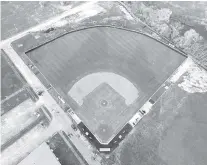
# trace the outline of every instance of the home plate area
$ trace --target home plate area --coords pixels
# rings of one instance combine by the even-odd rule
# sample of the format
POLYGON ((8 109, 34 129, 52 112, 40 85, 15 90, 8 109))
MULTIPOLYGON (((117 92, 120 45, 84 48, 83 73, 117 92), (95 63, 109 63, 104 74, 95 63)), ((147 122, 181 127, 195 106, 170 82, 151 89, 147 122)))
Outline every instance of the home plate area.
MULTIPOLYGON (((95 85, 94 89, 89 93, 82 98, 82 101, 79 101, 79 103, 82 102, 79 106, 80 107, 75 110, 75 113, 79 116, 82 121, 101 144, 108 144, 113 138, 122 128, 127 122, 133 114, 135 110, 129 111, 133 108, 131 107, 132 103, 127 105, 127 98, 123 97, 123 91, 121 96, 121 92, 117 91, 117 88, 118 84, 116 85, 115 90, 112 86, 114 85, 112 83, 107 83, 106 79, 105 81, 101 81, 100 80, 99 85, 95 85)), ((131 90, 136 90, 137 94, 134 98, 134 102, 138 96, 138 92, 136 88, 131 84, 133 88, 131 88, 131 90)), ((121 84, 123 89, 127 87, 130 93, 130 86, 125 84, 125 85, 121 84)), ((77 92, 80 92, 80 85, 78 88, 76 85, 77 92)))
POLYGON ((125 99, 114 90, 111 86, 106 83, 103 83, 95 89, 88 95, 84 98, 83 104, 79 110, 82 115, 81 115, 84 122, 88 127, 94 134, 101 143, 107 143, 110 138, 116 131, 119 127, 125 117, 127 108, 127 106, 125 103, 125 99))

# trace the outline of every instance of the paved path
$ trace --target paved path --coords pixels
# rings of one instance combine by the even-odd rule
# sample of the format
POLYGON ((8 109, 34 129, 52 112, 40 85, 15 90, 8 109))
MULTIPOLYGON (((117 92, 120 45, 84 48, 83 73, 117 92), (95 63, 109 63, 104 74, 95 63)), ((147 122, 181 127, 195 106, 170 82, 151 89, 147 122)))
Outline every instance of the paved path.
POLYGON ((13 41, 24 36, 30 32, 37 31, 38 31, 45 28, 67 16, 77 13, 84 10, 84 9, 90 7, 88 6, 92 5, 96 3, 96 1, 88 1, 90 2, 85 2, 85 3, 81 5, 69 10, 70 11, 65 11, 65 12, 57 16, 52 18, 47 21, 45 21, 45 22, 31 28, 18 34, 11 37, 7 39, 0 42, 0 48, 2 48, 4 44, 9 44, 13 41))
POLYGON ((47 91, 47 90, 44 86, 23 61, 19 56, 13 49, 10 44, 15 40, 24 36, 30 32, 33 31, 37 31, 44 28, 65 17, 72 14, 79 12, 93 4, 97 2, 93 1, 87 2, 69 11, 67 11, 62 14, 47 21, 46 22, 34 27, 29 29, 10 38, 5 40, 0 43, 0 47, 6 52, 8 56, 15 65, 17 68, 25 78, 28 83, 36 92, 40 90, 44 90, 44 93, 36 103, 37 106, 44 104, 48 109, 52 115, 53 116, 53 120, 51 122, 49 127, 45 132, 43 136, 49 137, 50 136, 56 132, 61 130, 67 132, 65 133, 70 133, 68 132, 75 134, 71 138, 71 140, 76 147, 82 155, 90 165, 98 165, 101 163, 100 162, 92 160, 91 158, 93 154, 92 151, 91 147, 84 141, 76 136, 74 136, 78 133, 74 131, 71 127, 72 122, 70 119, 47 91))
MULTIPOLYGON (((43 104, 45 105, 53 116, 53 119, 46 133, 49 137, 50 136, 56 132, 56 131, 61 130, 65 131, 66 133, 70 132, 74 132, 72 133, 75 134, 74 130, 71 127, 72 122, 70 119, 65 113, 59 106, 49 93, 48 93, 46 88, 44 86, 40 81, 27 66, 19 56, 12 48, 10 45, 8 45, 4 47, 4 50, 12 61, 22 74, 30 85, 34 90, 34 91, 43 90, 44 92, 43 96, 41 96, 39 100, 36 102, 37 106, 43 104), (53 108, 56 111, 52 111, 53 108)), ((101 163, 91 159, 93 153, 89 146, 76 136, 72 136, 74 137, 70 139, 86 160, 90 165, 98 165, 101 163)))

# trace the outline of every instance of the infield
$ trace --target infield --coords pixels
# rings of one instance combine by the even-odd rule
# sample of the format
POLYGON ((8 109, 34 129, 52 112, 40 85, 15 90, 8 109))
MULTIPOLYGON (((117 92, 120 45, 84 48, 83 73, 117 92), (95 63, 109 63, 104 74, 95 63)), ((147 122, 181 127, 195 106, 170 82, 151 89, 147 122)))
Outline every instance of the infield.
POLYGON ((97 87, 104 82, 108 84, 125 99, 125 103, 128 105, 132 104, 138 97, 138 93, 139 93, 136 87, 128 80, 122 76, 119 75, 111 72, 96 72, 98 73, 94 73, 87 75, 79 80, 79 81, 75 83, 68 93, 79 105, 80 107, 83 103, 83 98, 86 96, 97 87))
POLYGON ((118 133, 117 131, 121 128, 128 118, 127 116, 132 116, 130 115, 130 111, 127 115, 126 111, 128 111, 128 107, 125 103, 125 99, 118 93, 109 85, 106 83, 102 83, 89 94, 84 98, 83 105, 76 112, 81 118, 82 120, 90 130, 97 138, 101 143, 108 143, 113 135, 114 134, 118 133))
POLYGON ((108 144, 113 137, 119 132, 124 125, 131 117, 137 109, 132 106, 137 100, 139 91, 130 81, 123 77, 114 73, 108 72, 96 72, 98 73, 93 73, 85 76, 75 83, 71 89, 68 93, 69 96, 77 102, 80 107, 76 109, 76 114, 80 117, 83 122, 88 128, 96 137, 96 139, 103 144, 108 144))

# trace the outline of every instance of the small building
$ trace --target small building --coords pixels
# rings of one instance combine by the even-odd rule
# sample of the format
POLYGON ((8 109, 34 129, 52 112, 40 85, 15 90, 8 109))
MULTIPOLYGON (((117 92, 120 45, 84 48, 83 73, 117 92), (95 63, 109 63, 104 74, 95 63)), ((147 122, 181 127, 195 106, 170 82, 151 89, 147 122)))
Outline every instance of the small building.
POLYGON ((110 148, 99 148, 99 151, 102 152, 110 152, 110 148))

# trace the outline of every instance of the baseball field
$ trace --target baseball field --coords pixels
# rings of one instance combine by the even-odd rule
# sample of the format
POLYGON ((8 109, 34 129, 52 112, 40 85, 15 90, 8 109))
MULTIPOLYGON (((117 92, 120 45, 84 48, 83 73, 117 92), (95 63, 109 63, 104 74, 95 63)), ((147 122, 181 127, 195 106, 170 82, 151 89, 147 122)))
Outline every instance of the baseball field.
MULTIPOLYGON (((74 109, 90 129, 95 127, 93 122, 86 122, 96 118, 97 128, 94 132, 98 134, 103 141, 107 141, 112 134, 114 134, 119 130, 115 128, 121 128, 126 122, 146 101, 157 89, 175 70, 185 59, 185 57, 162 44, 144 35, 124 30, 107 27, 95 27, 67 34, 59 38, 26 53, 28 56, 51 83, 63 96, 62 97, 70 104, 72 104, 74 109), (86 96, 82 107, 70 96, 67 94, 70 90, 80 79, 89 74, 97 72, 111 72, 122 76, 129 80, 136 88, 138 90, 139 96, 133 104, 129 106, 125 104, 124 99, 111 89, 104 89, 98 92, 94 91, 86 96), (113 102, 113 107, 108 111, 104 108, 97 108, 96 102, 100 96, 109 97, 109 93, 111 93, 110 100, 118 100, 113 102), (124 115, 120 118, 116 115, 123 111, 125 111, 124 115), (121 124, 118 126, 114 124, 110 127, 112 120, 121 124), (102 136, 103 132, 109 132, 106 137, 102 136), (106 95, 101 91, 108 91, 106 95), (86 112, 82 109, 87 109, 88 114, 86 112), (95 116, 93 115, 98 113, 100 114, 95 116)), ((102 99, 102 104, 108 104, 108 100, 102 99)), ((94 84, 92 79, 90 85, 94 84)))

